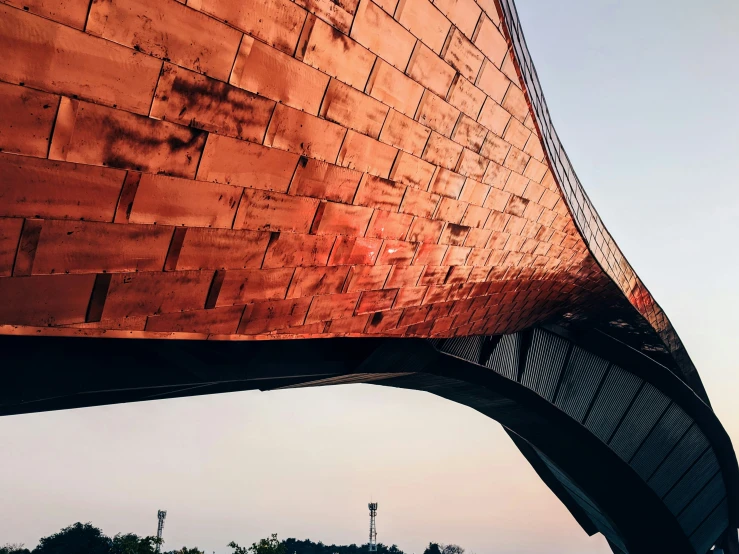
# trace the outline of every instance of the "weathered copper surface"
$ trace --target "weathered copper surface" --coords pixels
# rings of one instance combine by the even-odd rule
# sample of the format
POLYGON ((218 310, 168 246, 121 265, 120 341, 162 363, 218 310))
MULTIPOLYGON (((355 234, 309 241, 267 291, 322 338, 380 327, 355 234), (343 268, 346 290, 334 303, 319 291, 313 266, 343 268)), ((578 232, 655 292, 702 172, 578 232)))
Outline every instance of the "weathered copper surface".
POLYGON ((10 367, 0 397, 0 415, 258 387, 370 381, 430 391, 478 409, 520 434, 525 455, 568 507, 578 478, 603 506, 586 503, 583 529, 604 532, 616 552, 654 552, 643 528, 669 534, 675 552, 703 551, 718 539, 736 552, 736 462, 730 442, 711 411, 698 375, 670 322, 627 262, 590 203, 555 133, 511 0, 0 0, 0 231, 0 334, 127 338, 240 340, 345 337, 418 337, 449 340, 335 339, 282 343, 131 340, 98 371, 108 340, 4 337, 10 367), (611 483, 596 472, 605 466, 622 476, 611 483), (61 373, 49 359, 50 351, 70 366, 61 373), (577 350, 584 339, 599 355, 577 350), (706 493, 698 476, 717 485, 706 493), (623 528, 613 527, 602 514, 614 516, 623 528), (40 345, 27 359, 28 340, 40 345), (431 343, 445 358, 431 358, 431 343))
POLYGON ((625 310, 629 337, 637 347, 668 354, 675 349, 642 307, 654 302, 640 283, 628 292, 603 271, 581 236, 550 166, 504 14, 507 8, 491 0, 264 0, 245 2, 234 0, 70 0, 65 2, 1 0, 0 5, 0 49, 9 54, 0 68, 0 313, 0 333, 230 339, 379 335, 427 337, 509 333, 552 318, 562 321, 598 316, 606 326, 625 310), (652 323, 648 326, 629 301, 652 323))

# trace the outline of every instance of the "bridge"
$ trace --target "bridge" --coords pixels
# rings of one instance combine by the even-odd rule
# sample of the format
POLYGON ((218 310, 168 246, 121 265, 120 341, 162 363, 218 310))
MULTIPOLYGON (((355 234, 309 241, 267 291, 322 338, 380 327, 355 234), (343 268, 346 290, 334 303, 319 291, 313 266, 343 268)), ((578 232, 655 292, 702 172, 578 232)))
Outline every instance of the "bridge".
POLYGON ((713 548, 738 554, 739 472, 731 441, 712 410, 697 371, 671 323, 616 245, 586 194, 557 136, 512 0, 161 0, 3 0, 0 4, 0 45, 7 54, 0 70, 0 341, 5 362, 0 370, 0 416, 233 391, 362 383, 422 390, 471 407, 502 424, 523 455, 587 534, 603 533, 615 554, 670 553, 705 554, 713 548))

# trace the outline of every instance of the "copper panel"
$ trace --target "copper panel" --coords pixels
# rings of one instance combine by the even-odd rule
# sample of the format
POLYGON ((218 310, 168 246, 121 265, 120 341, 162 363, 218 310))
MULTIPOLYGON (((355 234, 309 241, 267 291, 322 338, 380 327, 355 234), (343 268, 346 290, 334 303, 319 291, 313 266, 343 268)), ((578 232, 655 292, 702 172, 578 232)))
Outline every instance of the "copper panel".
MULTIPOLYGON (((554 316, 589 317, 600 298, 627 307, 619 287, 642 314, 656 314, 653 300, 634 276, 619 278, 618 288, 601 266, 616 267, 623 259, 604 229, 582 238, 583 218, 560 188, 561 170, 551 165, 551 139, 540 132, 540 117, 531 109, 530 78, 512 53, 519 46, 499 19, 501 6, 492 0, 304 1, 262 0, 251 2, 203 0, 157 5, 135 0, 92 1, 86 32, 79 30, 88 15, 75 1, 60 9, 38 0, 25 11, 8 2, 0 5, 0 43, 15 56, 0 72, 0 104, 8 114, 0 125, 0 147, 18 155, 0 154, 0 268, 3 323, 28 326, 83 325, 88 334, 107 329, 137 328, 141 333, 203 334, 221 338, 289 333, 290 337, 352 333, 435 336, 511 332, 554 316), (38 302, 23 307, 9 297, 39 286, 38 302), (593 245, 612 254, 592 258, 593 245), (236 310, 208 311, 247 306, 241 318, 236 310), (66 278, 43 275, 59 272, 77 275, 66 278)), ((665 329, 663 317, 652 315, 652 329, 665 329)))

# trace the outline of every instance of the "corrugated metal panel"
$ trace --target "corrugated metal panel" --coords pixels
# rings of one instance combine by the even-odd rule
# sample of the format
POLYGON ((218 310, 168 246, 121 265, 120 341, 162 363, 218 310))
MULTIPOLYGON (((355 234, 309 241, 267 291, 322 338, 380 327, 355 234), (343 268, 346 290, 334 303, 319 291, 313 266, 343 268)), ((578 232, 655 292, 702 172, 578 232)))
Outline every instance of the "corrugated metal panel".
POLYGON ((689 539, 698 554, 707 552, 723 532, 728 526, 728 511, 727 502, 725 499, 698 528, 689 539))
MULTIPOLYGON (((633 374, 598 357, 545 330, 532 329, 521 379, 522 384, 556 405, 566 413, 583 424, 604 442, 636 471, 664 501, 701 553, 707 550, 727 525, 726 491, 716 457, 704 435, 687 414, 660 391, 633 374)), ((610 521, 576 484, 540 452, 543 460, 572 497, 615 548, 626 552, 626 548, 610 521)), ((515 334, 501 336, 484 365, 511 380, 517 380, 524 334, 515 334)), ((477 363, 485 344, 483 336, 453 338, 436 343, 442 352, 477 363)), ((502 398, 485 396, 461 383, 456 387, 446 387, 443 396, 485 412, 488 407, 499 409, 502 398)))
POLYGON ((650 479, 648 483, 660 497, 664 496, 709 446, 709 442, 698 426, 694 425, 685 435, 650 479))
POLYGON ((562 410, 578 421, 582 421, 595 394, 598 386, 608 366, 607 361, 575 346, 565 372, 559 392, 554 402, 562 410))
POLYGON ((669 398, 649 383, 645 384, 610 442, 610 447, 625 461, 629 460, 657 422, 670 402, 669 398))
POLYGON ((633 469, 646 481, 669 453, 692 423, 691 419, 680 407, 673 403, 656 425, 648 437, 640 447, 630 463, 633 469))
POLYGON ((612 367, 584 424, 604 442, 608 441, 637 393, 643 381, 634 375, 625 371, 616 365, 612 367))
POLYGON ((717 458, 713 450, 711 449, 705 452, 691 469, 686 473, 672 490, 664 497, 664 502, 673 514, 677 515, 701 489, 720 469, 717 458))
POLYGON ((525 368, 522 380, 523 384, 551 402, 553 398, 558 380, 564 364, 568 348, 568 341, 553 334, 539 329, 534 329, 531 346, 527 355, 525 368))
POLYGON ((516 380, 517 374, 521 337, 520 333, 516 333, 509 335, 503 335, 485 365, 492 370, 513 380, 516 380))
POLYGON ((484 340, 484 336, 467 336, 465 337, 456 337, 448 339, 441 344, 441 351, 466 360, 470 361, 478 364, 480 351, 484 340))
POLYGON ((678 521, 687 535, 691 535, 698 527, 702 522, 726 496, 726 491, 724 482, 720 472, 709 481, 709 482, 678 516, 678 521))

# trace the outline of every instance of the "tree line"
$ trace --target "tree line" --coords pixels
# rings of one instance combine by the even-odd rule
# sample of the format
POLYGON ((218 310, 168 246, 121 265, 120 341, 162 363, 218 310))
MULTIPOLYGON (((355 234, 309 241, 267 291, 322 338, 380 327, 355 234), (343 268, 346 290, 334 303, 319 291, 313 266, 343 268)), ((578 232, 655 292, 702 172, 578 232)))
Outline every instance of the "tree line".
MULTIPOLYGON (((38 546, 31 551, 22 544, 10 544, 0 547, 0 554, 146 554, 156 554, 160 540, 154 536, 141 537, 132 533, 118 534, 113 537, 108 537, 98 528, 89 523, 82 523, 78 522, 65 528, 54 534, 40 539, 38 546)), ((197 548, 190 548, 184 547, 177 550, 171 550, 163 554, 206 554, 197 548)))
MULTIPOLYGON (((164 554, 206 554, 197 547, 183 547, 179 549, 164 551, 158 538, 154 536, 141 537, 133 533, 119 534, 109 538, 98 528, 89 523, 78 522, 65 528, 54 534, 40 539, 38 546, 31 551, 22 544, 8 544, 0 547, 0 554, 156 554, 158 545, 164 554)), ((275 533, 268 538, 263 539, 245 548, 233 541, 227 544, 233 554, 364 554, 368 552, 368 543, 363 544, 339 545, 290 538, 280 541, 275 533)), ((431 542, 422 554, 464 554, 464 549, 454 544, 447 545, 431 542)), ((388 546, 378 542, 376 554, 405 554, 395 544, 388 546)))

